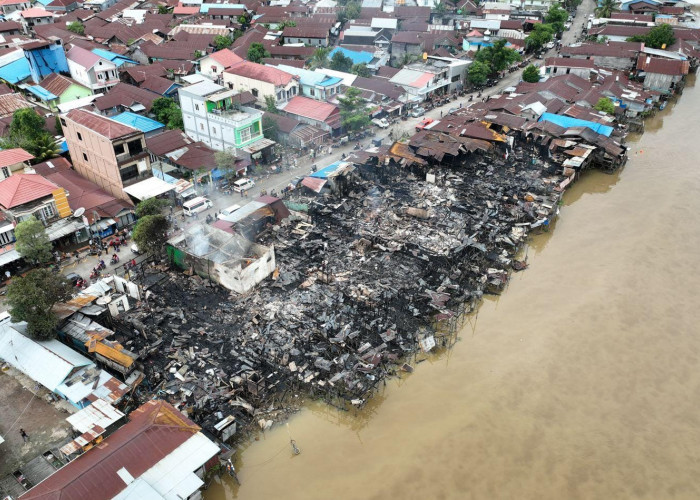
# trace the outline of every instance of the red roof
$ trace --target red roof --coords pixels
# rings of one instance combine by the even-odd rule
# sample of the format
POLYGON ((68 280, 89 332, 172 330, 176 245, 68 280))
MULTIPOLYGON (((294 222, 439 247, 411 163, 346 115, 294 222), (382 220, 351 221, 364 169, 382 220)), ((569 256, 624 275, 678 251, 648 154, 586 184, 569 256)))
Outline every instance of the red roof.
POLYGON ((0 182, 0 204, 3 208, 8 209, 43 198, 49 195, 59 187, 37 174, 24 174, 20 173, 12 175, 0 182))
POLYGON ((567 58, 562 58, 552 57, 547 59, 546 57, 544 66, 552 66, 570 68, 595 68, 594 59, 567 58))
POLYGON ((244 61, 225 71, 231 74, 240 76, 254 80, 266 82, 278 86, 284 86, 291 82, 293 76, 286 72, 273 67, 247 61, 244 61))
POLYGON ((339 111, 337 107, 329 103, 315 100, 302 96, 294 96, 284 108, 285 112, 323 122, 327 120, 335 113, 339 111))
POLYGON ((176 15, 194 15, 199 13, 201 7, 197 6, 188 7, 186 6, 176 6, 173 10, 173 14, 176 15))
POLYGON ((648 73, 652 73, 676 76, 685 75, 689 73, 689 61, 665 59, 655 57, 651 57, 644 54, 640 54, 637 61, 637 69, 648 73))
POLYGON ((98 62, 102 59, 101 57, 88 50, 81 48, 83 47, 74 46, 69 50, 67 54, 67 58, 72 61, 87 69, 92 68, 98 62))
POLYGON ((98 114, 81 109, 73 109, 66 116, 68 119, 93 131, 111 140, 139 133, 139 130, 128 126, 98 114))
POLYGON ((0 168, 9 166, 34 159, 34 156, 29 153, 21 148, 14 148, 0 151, 0 168))
POLYGON ((243 59, 229 49, 225 49, 218 51, 208 55, 218 63, 222 65, 223 68, 228 68, 243 61, 243 59))
POLYGON ((30 8, 25 10, 21 11, 21 16, 24 18, 30 18, 49 17, 53 17, 52 13, 40 8, 30 8))
POLYGON ((144 404, 129 415, 130 421, 92 449, 60 469, 22 496, 23 500, 39 499, 54 500, 103 500, 111 499, 126 488, 127 484, 118 474, 119 469, 126 468, 133 477, 137 478, 172 452, 198 432, 200 428, 169 404, 163 401, 153 400, 144 404))

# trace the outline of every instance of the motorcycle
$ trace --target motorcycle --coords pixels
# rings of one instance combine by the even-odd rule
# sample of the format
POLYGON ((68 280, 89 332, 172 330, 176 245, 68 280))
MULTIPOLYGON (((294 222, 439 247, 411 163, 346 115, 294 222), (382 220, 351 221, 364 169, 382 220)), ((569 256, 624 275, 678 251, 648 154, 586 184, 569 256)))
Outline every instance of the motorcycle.
POLYGON ((214 220, 210 213, 208 214, 206 218, 206 222, 207 224, 211 224, 213 221, 214 220))
POLYGON ((119 257, 115 254, 114 254, 111 259, 111 264, 117 264, 119 261, 119 257))
POLYGON ((100 277, 101 273, 99 269, 95 268, 93 268, 89 278, 92 279, 96 279, 100 277))

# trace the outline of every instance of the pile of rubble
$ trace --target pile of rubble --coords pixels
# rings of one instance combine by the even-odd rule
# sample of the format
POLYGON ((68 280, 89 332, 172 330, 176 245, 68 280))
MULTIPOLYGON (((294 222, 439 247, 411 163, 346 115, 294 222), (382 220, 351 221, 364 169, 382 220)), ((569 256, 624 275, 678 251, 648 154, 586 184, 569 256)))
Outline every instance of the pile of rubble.
POLYGON ((516 151, 509 160, 484 156, 460 170, 431 167, 428 174, 435 183, 425 181, 427 170, 411 170, 395 165, 360 164, 347 180, 348 196, 297 196, 288 202, 292 215, 260 236, 259 243, 274 247, 279 272, 243 297, 196 277, 153 266, 145 304, 123 316, 120 331, 127 347, 143 356, 149 397, 156 394, 189 411, 192 419, 213 432, 218 422, 231 415, 240 426, 264 419, 267 411, 287 408, 288 395, 301 393, 323 398, 339 406, 364 404, 374 389, 410 353, 450 341, 436 332, 436 321, 449 321, 472 307, 485 292, 498 292, 505 284, 516 253, 531 228, 546 223, 556 210, 560 193, 554 189, 563 179, 556 168, 516 151))

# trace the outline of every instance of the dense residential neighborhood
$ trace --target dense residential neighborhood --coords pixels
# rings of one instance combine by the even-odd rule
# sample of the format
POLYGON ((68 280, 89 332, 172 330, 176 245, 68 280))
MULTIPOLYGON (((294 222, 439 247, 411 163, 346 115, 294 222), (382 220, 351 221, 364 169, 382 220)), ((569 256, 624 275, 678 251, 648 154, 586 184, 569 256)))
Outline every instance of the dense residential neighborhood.
MULTIPOLYGON (((0 498, 200 498, 215 476, 235 477, 236 447, 255 429, 267 430, 300 408, 290 394, 303 394, 343 409, 363 408, 383 381, 395 371, 413 372, 410 353, 449 347, 460 320, 477 307, 484 294, 501 294, 511 273, 528 267, 518 253, 528 236, 552 227, 564 192, 590 169, 616 173, 627 161, 626 135, 644 132, 645 121, 679 96, 700 62, 700 34, 691 5, 681 0, 584 1, 363 0, 246 0, 242 3, 177 0, 0 0, 0 276, 2 283, 0 330, 0 423, 0 498), (36 399, 37 411, 26 415, 21 409, 36 399)), ((292 454, 300 452, 290 435, 292 454)))

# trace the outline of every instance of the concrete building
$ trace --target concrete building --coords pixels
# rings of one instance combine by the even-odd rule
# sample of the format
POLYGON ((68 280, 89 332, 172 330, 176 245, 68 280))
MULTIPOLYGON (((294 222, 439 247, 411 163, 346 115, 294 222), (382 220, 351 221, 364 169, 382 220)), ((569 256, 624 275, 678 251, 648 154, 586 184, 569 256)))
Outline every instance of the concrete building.
POLYGON ((31 0, 3 0, 0 4, 0 9, 3 15, 7 16, 7 15, 17 11, 22 11, 30 8, 31 4, 32 4, 31 0))
POLYGON ((593 59, 582 59, 566 58, 552 57, 546 59, 541 69, 544 75, 556 76, 572 74, 588 80, 590 79, 591 73, 598 72, 593 59))
POLYGON ((284 28, 282 37, 285 45, 288 44, 302 44, 320 47, 325 47, 329 45, 329 29, 322 27, 312 27, 308 26, 292 27, 289 26, 284 28))
POLYGON ((14 148, 12 149, 0 150, 0 180, 10 177, 12 174, 30 168, 29 161, 35 157, 21 148, 14 148))
POLYGON ((436 93, 445 92, 450 88, 451 81, 449 76, 450 72, 448 64, 432 65, 427 65, 419 63, 408 66, 402 69, 388 81, 391 83, 398 85, 404 89, 410 100, 419 102, 436 93))
POLYGON ((208 55, 199 60, 199 72, 203 75, 213 80, 218 83, 221 83, 221 78, 224 72, 234 66, 245 60, 229 49, 224 49, 208 55))
MULTIPOLYGON (((186 134, 196 141, 201 141, 213 148, 220 151, 231 149, 243 153, 261 141, 267 141, 264 137, 261 124, 262 112, 252 108, 241 106, 234 102, 233 98, 238 92, 209 81, 205 81, 178 89, 186 134)), ((270 145, 275 144, 270 140, 270 145)))
POLYGON ((22 500, 39 500, 88 498, 92 500, 127 499, 163 500, 168 499, 200 499, 206 467, 219 452, 219 447, 200 432, 200 428, 167 402, 152 399, 129 414, 129 422, 105 438, 97 437, 91 447, 77 459, 72 461, 23 495, 22 500))
MULTIPOLYGON (((221 229, 207 225, 196 225, 188 228, 181 234, 177 235, 168 242, 167 251, 172 263, 182 269, 191 269, 200 276, 210 279, 237 293, 245 293, 252 289, 274 271, 276 267, 274 247, 267 247, 251 242, 239 234, 232 234, 221 229)), ((238 216, 248 215, 258 210, 262 212, 269 208, 266 204, 253 201, 238 211, 246 211, 238 216)))
POLYGON ((35 26, 54 23, 54 14, 45 10, 46 9, 35 7, 34 7, 21 11, 20 18, 20 22, 24 29, 25 33, 30 34, 33 32, 35 26))
POLYGON ((41 82, 44 78, 54 74, 69 72, 66 56, 63 45, 60 39, 56 39, 51 41, 37 41, 26 44, 21 47, 28 62, 32 80, 37 84, 41 82))
POLYGON ((124 191, 124 187, 151 176, 150 160, 146 147, 144 132, 92 112, 75 108, 60 118, 75 170, 81 175, 114 196, 127 201, 132 201, 124 191))
POLYGON ((119 76, 116 64, 90 51, 78 46, 74 46, 67 52, 68 67, 72 78, 80 84, 85 86, 91 89, 93 93, 103 92, 119 83, 119 76))
POLYGON ((320 101, 325 101, 333 97, 339 93, 343 80, 342 78, 331 76, 320 71, 313 71, 286 65, 277 65, 277 68, 292 75, 296 75, 300 88, 299 94, 320 101))
POLYGON ((239 92, 250 91, 260 105, 264 105, 266 96, 274 96, 276 104, 285 103, 299 93, 299 85, 296 79, 290 73, 274 67, 246 61, 235 65, 223 73, 223 85, 239 92))

